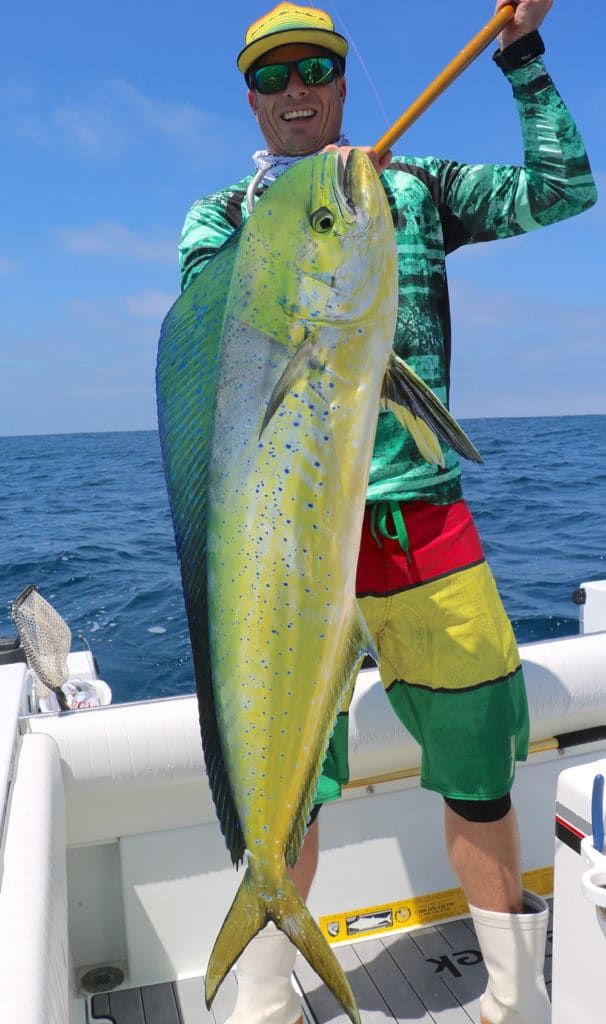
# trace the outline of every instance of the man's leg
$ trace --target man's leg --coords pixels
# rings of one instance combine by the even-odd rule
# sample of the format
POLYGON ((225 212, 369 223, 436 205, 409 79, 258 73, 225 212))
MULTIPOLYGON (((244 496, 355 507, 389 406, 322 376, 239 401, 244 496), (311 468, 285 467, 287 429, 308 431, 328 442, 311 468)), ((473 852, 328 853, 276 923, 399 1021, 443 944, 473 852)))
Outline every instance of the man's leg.
POLYGON ((522 889, 519 840, 516 818, 513 807, 500 820, 479 822, 466 820, 445 804, 446 841, 451 864, 468 899, 476 932, 489 977, 488 986, 480 1001, 482 1024, 550 1024, 551 1009, 544 982, 543 969, 548 910, 543 899, 522 889))
MULTIPOLYGON (((250 942, 238 960, 236 969, 238 988, 235 1008, 227 1024, 300 1024, 302 1019, 300 998, 293 987, 291 978, 296 956, 296 948, 285 935, 271 922, 250 942)), ((319 843, 319 825, 317 817, 308 829, 295 866, 288 873, 302 898, 306 901, 317 867, 319 843)))
POLYGON ((522 913, 521 857, 516 816, 513 807, 501 820, 486 822, 468 821, 445 804, 446 842, 450 863, 471 905, 503 913, 522 913))
POLYGON ((529 723, 523 675, 514 633, 486 561, 479 536, 464 500, 447 507, 417 504, 389 507, 384 518, 374 516, 378 529, 384 524, 379 544, 375 539, 372 514, 365 516, 357 582, 360 605, 378 652, 381 677, 394 712, 423 748, 421 785, 439 793, 456 795, 446 813, 446 835, 451 864, 467 895, 489 978, 488 989, 480 1001, 484 1024, 549 1024, 550 1009, 542 975, 547 909, 543 901, 522 891, 516 819, 506 796, 494 799, 485 794, 506 794, 512 785, 515 761, 525 759, 528 747, 529 723), (396 530, 395 510, 400 521, 396 530))

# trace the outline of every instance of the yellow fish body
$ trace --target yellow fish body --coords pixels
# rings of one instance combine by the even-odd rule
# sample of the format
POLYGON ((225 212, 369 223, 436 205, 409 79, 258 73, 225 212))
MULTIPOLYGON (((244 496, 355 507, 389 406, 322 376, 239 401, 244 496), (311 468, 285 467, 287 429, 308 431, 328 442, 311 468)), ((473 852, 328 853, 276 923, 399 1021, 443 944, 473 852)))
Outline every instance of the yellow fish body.
POLYGON ((285 932, 338 998, 353 1022, 359 1020, 351 990, 333 953, 286 874, 296 861, 305 832, 324 754, 342 702, 363 656, 373 648, 354 595, 357 558, 378 409, 382 396, 411 429, 427 457, 439 461, 441 453, 433 428, 465 454, 474 451, 439 402, 392 352, 397 309, 397 256, 391 215, 381 183, 366 155, 353 149, 345 167, 334 150, 298 162, 273 183, 235 237, 219 251, 168 314, 162 330, 157 371, 160 433, 189 623, 207 769, 220 823, 234 862, 247 859, 244 877, 212 951, 206 975, 207 1004, 248 942, 271 919, 285 932))

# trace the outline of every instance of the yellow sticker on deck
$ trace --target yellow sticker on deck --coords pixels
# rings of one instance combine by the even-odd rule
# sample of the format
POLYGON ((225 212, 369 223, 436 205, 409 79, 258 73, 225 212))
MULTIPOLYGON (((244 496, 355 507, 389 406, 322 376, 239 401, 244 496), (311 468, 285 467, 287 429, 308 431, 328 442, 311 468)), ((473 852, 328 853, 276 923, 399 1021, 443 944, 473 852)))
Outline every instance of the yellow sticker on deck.
MULTIPOLYGON (((361 936, 378 935, 429 924, 455 917, 467 915, 469 911, 467 900, 459 887, 382 905, 344 912, 318 918, 321 930, 330 943, 349 941, 361 936)), ((553 891, 553 867, 546 867, 524 873, 523 880, 525 887, 542 896, 550 895, 553 891)))

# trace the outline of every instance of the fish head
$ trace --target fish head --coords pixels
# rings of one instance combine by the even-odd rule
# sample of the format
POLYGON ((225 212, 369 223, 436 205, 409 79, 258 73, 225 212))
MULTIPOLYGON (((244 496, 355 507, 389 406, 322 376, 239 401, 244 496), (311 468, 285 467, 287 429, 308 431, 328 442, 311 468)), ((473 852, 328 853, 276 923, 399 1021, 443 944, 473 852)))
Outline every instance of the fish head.
POLYGON ((242 231, 230 297, 230 309, 237 318, 294 350, 302 341, 322 328, 333 328, 339 331, 371 318, 387 321, 390 345, 393 338, 397 307, 397 257, 394 228, 385 192, 370 159, 359 149, 350 150, 345 165, 336 149, 300 160, 282 174, 260 198, 242 231))

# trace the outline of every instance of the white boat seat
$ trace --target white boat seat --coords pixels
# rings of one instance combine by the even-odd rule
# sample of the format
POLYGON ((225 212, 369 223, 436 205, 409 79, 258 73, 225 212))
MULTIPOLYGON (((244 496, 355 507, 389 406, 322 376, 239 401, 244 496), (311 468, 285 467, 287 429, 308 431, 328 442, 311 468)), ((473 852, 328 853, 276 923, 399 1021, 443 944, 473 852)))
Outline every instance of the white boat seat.
MULTIPOLYGON (((62 763, 68 806, 68 842, 92 841, 159 828, 214 822, 215 814, 205 780, 196 697, 192 695, 167 700, 115 705, 68 714, 31 716, 21 720, 22 731, 48 733, 56 742, 62 763), (172 795, 161 815, 154 793, 169 786, 172 795)), ((603 674, 605 634, 588 635, 524 645, 523 658, 531 715, 531 740, 538 741, 606 723, 606 688, 600 685, 603 674)), ((375 669, 360 672, 350 714, 350 766, 352 782, 371 780, 392 774, 415 773, 420 764, 419 747, 392 712, 375 669)))
POLYGON ((20 740, 10 798, 11 805, 2 853, 2 876, 0 888, 0 1003, 3 1021, 12 1024, 65 1024, 68 1019, 68 944, 64 793, 57 747, 46 735, 26 735, 20 740))

